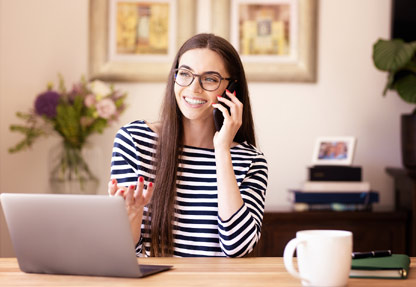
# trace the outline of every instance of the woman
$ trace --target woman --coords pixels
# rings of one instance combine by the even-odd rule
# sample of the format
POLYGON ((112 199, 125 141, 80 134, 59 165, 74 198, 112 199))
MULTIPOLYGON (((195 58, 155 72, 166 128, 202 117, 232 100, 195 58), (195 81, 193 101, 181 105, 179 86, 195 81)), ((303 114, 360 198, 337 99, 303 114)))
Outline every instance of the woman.
POLYGON ((112 180, 109 184, 109 195, 124 196, 138 256, 218 256, 237 257, 247 255, 259 240, 263 215, 267 178, 267 163, 262 153, 255 148, 255 136, 246 80, 241 60, 232 45, 222 38, 209 34, 198 34, 185 42, 176 55, 169 77, 161 113, 161 122, 152 124, 144 121, 136 121, 121 128, 115 137, 112 161, 112 180), (214 129, 213 109, 218 109, 225 117, 220 131, 214 129), (234 93, 226 91, 227 98, 221 96, 232 81, 237 85, 234 93), (230 112, 223 105, 229 106, 230 112))

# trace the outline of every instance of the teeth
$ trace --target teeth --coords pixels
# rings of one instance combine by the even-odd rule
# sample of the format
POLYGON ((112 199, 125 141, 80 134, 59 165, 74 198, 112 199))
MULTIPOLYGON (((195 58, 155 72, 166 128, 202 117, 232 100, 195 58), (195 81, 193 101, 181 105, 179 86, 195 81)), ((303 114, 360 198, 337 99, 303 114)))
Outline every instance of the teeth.
POLYGON ((202 104, 206 103, 206 101, 197 99, 189 98, 185 97, 185 101, 190 104, 202 104))

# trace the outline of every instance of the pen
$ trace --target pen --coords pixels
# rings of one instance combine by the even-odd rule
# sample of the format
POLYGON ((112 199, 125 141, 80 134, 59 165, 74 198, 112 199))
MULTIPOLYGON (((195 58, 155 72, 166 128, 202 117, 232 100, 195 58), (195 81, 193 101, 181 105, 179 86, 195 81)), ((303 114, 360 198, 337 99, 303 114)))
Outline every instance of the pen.
POLYGON ((377 251, 361 252, 353 252, 352 255, 352 259, 356 259, 372 257, 382 257, 391 256, 392 254, 391 250, 375 250, 377 251))

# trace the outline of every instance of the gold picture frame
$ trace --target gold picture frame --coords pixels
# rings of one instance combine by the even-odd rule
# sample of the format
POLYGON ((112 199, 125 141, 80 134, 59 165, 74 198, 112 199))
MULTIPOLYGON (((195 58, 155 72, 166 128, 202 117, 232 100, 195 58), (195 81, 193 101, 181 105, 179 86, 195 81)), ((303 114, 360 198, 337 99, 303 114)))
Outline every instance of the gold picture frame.
MULTIPOLYGON (((164 0, 160 1, 150 0, 145 1, 133 0, 126 1, 114 0, 90 0, 89 45, 89 78, 107 81, 121 81, 134 82, 145 81, 149 82, 162 81, 166 81, 172 64, 174 54, 179 47, 189 38, 195 33, 195 26, 196 4, 194 0, 164 0), (165 37, 169 39, 169 43, 165 43, 162 49, 159 50, 148 48, 145 54, 140 54, 140 51, 129 55, 120 53, 118 47, 114 48, 119 42, 119 28, 115 19, 119 16, 118 5, 141 5, 159 5, 162 3, 169 5, 167 9, 169 14, 169 23, 163 23, 163 26, 169 31, 165 31, 165 37), (158 54, 151 54, 155 50, 158 54)), ((163 15, 159 15, 159 19, 163 20, 163 15)), ((140 34, 139 27, 135 33, 140 34)), ((160 36, 159 31, 153 35, 160 36)))
MULTIPOLYGON (((212 32, 229 40, 234 45, 241 56, 244 65, 247 78, 250 81, 260 81, 269 82, 273 81, 286 82, 316 82, 316 76, 317 15, 318 6, 318 0, 212 0, 211 7, 211 18, 212 32), (243 42, 245 38, 242 35, 245 27, 252 27, 255 31, 259 31, 260 20, 256 19, 250 21, 255 23, 246 23, 243 18, 250 13, 244 5, 254 7, 248 9, 258 9, 263 7, 273 9, 273 5, 290 5, 290 21, 285 21, 294 25, 289 29, 285 29, 291 31, 292 40, 291 43, 295 43, 289 49, 287 56, 277 55, 258 55, 250 54, 246 55, 242 53, 243 42)), ((273 24, 268 23, 269 31, 272 24, 275 29, 277 20, 273 24)), ((268 22, 275 21, 273 19, 268 22)), ((266 33, 268 32, 266 25, 266 33)))

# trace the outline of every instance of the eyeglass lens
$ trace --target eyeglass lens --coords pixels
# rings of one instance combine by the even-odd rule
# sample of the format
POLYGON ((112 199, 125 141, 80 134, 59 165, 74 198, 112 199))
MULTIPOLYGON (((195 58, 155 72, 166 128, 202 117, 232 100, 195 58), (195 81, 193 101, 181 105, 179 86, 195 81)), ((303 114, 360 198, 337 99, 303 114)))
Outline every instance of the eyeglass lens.
POLYGON ((195 75, 189 71, 185 69, 178 69, 175 78, 176 83, 181 86, 189 86, 193 81, 196 76, 199 77, 199 81, 203 89, 209 91, 213 91, 217 89, 220 85, 221 81, 222 80, 220 75, 214 72, 210 72, 204 73, 200 75, 195 75))

